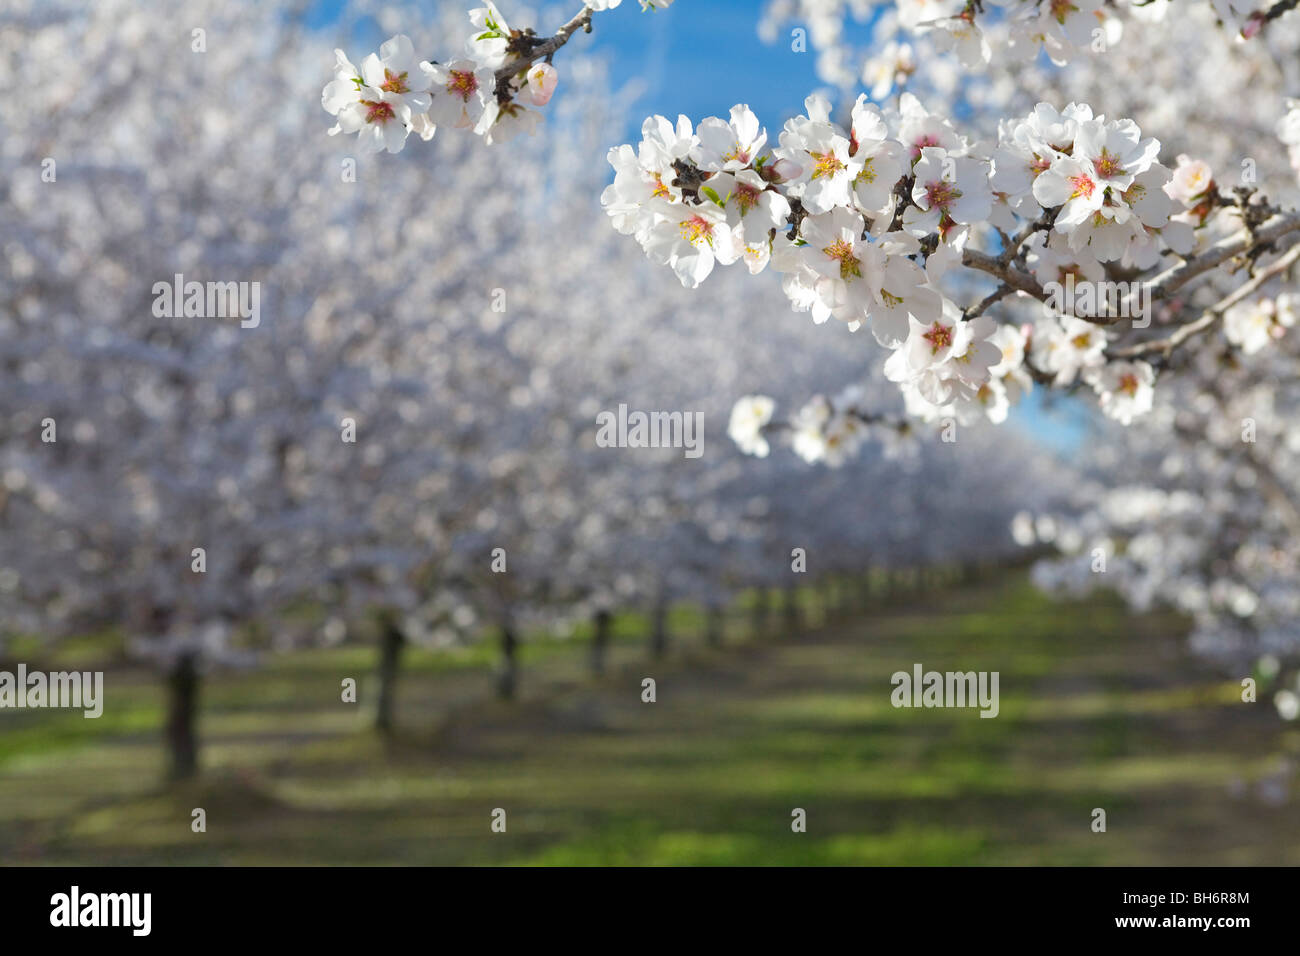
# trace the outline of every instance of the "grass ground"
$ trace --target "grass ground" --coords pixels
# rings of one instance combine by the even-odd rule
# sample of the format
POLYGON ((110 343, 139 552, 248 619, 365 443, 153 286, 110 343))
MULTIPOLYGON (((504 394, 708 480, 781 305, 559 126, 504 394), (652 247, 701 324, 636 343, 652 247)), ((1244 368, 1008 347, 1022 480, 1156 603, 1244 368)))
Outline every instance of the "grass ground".
POLYGON ((526 651, 521 699, 512 705, 491 700, 490 650, 410 653, 400 689, 398 738, 385 743, 367 729, 365 707, 340 703, 341 678, 356 676, 367 699, 374 651, 348 647, 282 656, 254 672, 211 679, 203 688, 204 778, 178 788, 161 787, 160 692, 151 674, 124 666, 108 672, 105 715, 97 721, 52 711, 0 713, 0 862, 46 864, 470 864, 1300 864, 1300 822, 1285 761, 1300 751, 1300 734, 1279 724, 1269 705, 1240 703, 1238 685, 1201 668, 1183 649, 1178 621, 1166 616, 1133 617, 1109 600, 1054 605, 1016 576, 872 611, 831 627, 742 643, 739 620, 725 650, 708 651, 695 636, 679 639, 667 663, 647 664, 640 642, 616 641, 608 678, 588 680, 584 646, 546 641, 526 651), (982 720, 974 710, 892 708, 889 675, 919 662, 932 670, 999 670, 1002 713, 982 720), (657 703, 641 703, 641 678, 657 680, 657 703), (191 809, 206 810, 207 832, 191 832, 191 809), (807 833, 791 832, 791 810, 807 812, 807 833), (489 830, 495 807, 508 813, 505 834, 489 830), (1091 832, 1095 807, 1107 812, 1107 833, 1091 832))

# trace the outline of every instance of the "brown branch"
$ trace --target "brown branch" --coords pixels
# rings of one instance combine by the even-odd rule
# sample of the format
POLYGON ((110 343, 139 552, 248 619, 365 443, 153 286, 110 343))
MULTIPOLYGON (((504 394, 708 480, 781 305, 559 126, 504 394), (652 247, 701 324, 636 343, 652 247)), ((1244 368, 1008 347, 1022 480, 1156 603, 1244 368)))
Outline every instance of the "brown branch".
POLYGON ((1108 350, 1107 354, 1115 358, 1127 359, 1159 352, 1166 357, 1176 348, 1192 337, 1208 329, 1218 321, 1227 310, 1253 293, 1274 277, 1288 270, 1300 257, 1300 242, 1290 248, 1283 256, 1204 312, 1195 320, 1182 326, 1168 336, 1143 342, 1117 350, 1108 350))
POLYGON ((1295 8, 1297 5, 1297 0, 1281 0, 1265 11, 1256 14, 1251 18, 1256 20, 1262 25, 1278 18, 1295 8))
POLYGON ((1015 293, 1014 289, 1004 283, 999 286, 979 303, 966 311, 963 318, 969 320, 980 316, 989 308, 1004 298, 1015 293))
POLYGON ((495 75, 498 88, 520 73, 525 71, 537 60, 550 58, 558 50, 566 44, 574 33, 580 30, 590 33, 593 10, 585 5, 582 10, 552 36, 535 44, 527 51, 496 70, 495 75))
POLYGON ((1012 290, 1023 292, 1040 300, 1046 300, 1046 294, 1033 277, 1014 268, 999 257, 995 257, 966 247, 962 253, 962 265, 985 272, 999 279, 1012 290))
POLYGON ((1163 299, 1195 278, 1231 259, 1274 241, 1300 229, 1300 212, 1274 215, 1252 231, 1248 229, 1239 234, 1222 239, 1197 256, 1182 261, 1151 278, 1148 282, 1151 286, 1153 298, 1163 299))
MULTIPOLYGON (((1147 280, 1136 280, 1133 285, 1150 287, 1152 300, 1167 299, 1177 290, 1195 278, 1236 257, 1263 249, 1283 238, 1300 231, 1300 212, 1276 214, 1255 228, 1244 228, 1241 232, 1220 240, 1198 255, 1181 261, 1147 280)), ((996 257, 968 248, 963 250, 962 265, 993 276, 1015 291, 1023 292, 1041 301, 1047 301, 1047 294, 1032 276, 1015 268, 1004 255, 996 257)), ((1120 310, 1116 316, 1077 316, 1098 325, 1113 325, 1124 319, 1126 310, 1120 310)))

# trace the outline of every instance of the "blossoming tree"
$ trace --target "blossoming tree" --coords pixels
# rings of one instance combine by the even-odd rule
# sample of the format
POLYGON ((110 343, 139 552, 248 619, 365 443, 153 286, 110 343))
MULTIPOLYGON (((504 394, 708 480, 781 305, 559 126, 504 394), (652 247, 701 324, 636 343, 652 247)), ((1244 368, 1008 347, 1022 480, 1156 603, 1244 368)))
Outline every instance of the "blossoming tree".
MULTIPOLYGON (((798 462, 771 457, 756 469, 724 438, 735 397, 762 385, 783 398, 830 376, 847 380, 861 370, 842 342, 826 338, 810 348, 763 289, 735 273, 697 291, 663 283, 631 245, 610 246, 604 213, 593 200, 605 182, 600 164, 582 164, 607 141, 600 67, 577 55, 566 62, 572 85, 530 142, 528 164, 471 136, 439 136, 424 154, 360 155, 315 130, 313 68, 331 57, 321 34, 263 4, 190 0, 147 11, 126 0, 108 0, 88 13, 76 4, 32 4, 11 13, 21 28, 0 39, 0 66, 9 78, 36 69, 31 95, 0 103, 6 160, 17 171, 0 196, 6 234, 0 349, 5 399, 0 417, 0 630, 54 639, 104 627, 121 634, 129 651, 156 663, 168 689, 167 744, 173 774, 197 770, 201 677, 213 667, 254 665, 260 654, 361 637, 378 640, 380 686, 362 694, 382 728, 396 722, 402 647, 495 635, 502 641, 501 692, 515 691, 519 640, 582 615, 685 598, 720 608, 737 588, 789 583, 791 549, 806 549, 813 575, 854 568, 853 554, 918 561, 933 557, 902 550, 914 514, 860 503, 851 529, 796 492, 808 479, 798 462), (600 447, 596 415, 622 403, 704 416, 704 451, 600 447), (243 288, 248 315, 209 308, 206 286, 243 288), (73 62, 100 78, 89 93, 57 65, 73 62), (267 81, 232 101, 252 62, 267 81), (718 317, 703 333, 692 317, 697 306, 718 317), (138 43, 158 51, 150 59, 119 55, 138 43)), ((506 75, 528 108, 484 105, 494 143, 513 121, 526 128, 555 82, 532 71, 563 44, 554 38, 519 39, 489 10, 475 42, 522 49, 530 67, 506 75)), ((359 67, 385 90, 351 89, 425 131, 417 111, 436 118, 434 94, 418 88, 400 41, 359 67)), ((1004 524, 1030 490, 1008 483, 985 508, 943 511, 964 548, 980 547, 988 520, 1004 524)), ((900 487, 897 465, 869 457, 817 478, 816 496, 851 500, 854 486, 900 487)), ((975 488, 998 454, 972 443, 950 476, 975 488)), ((858 393, 886 404, 894 386, 869 374, 858 393)), ((382 126, 385 109, 370 105, 337 120, 382 126)), ((449 26, 433 22, 409 44, 428 50, 449 26)), ((360 3, 340 16, 341 34, 376 11, 360 3)), ((810 428, 800 447, 836 449, 836 439, 810 428)), ((354 142, 366 150, 400 143, 373 133, 354 142)))
MULTIPOLYGON (((842 466, 871 432, 885 440, 928 423, 946 436, 985 417, 997 424, 1033 388, 1093 393, 1098 411, 1129 431, 1097 482, 1073 489, 1091 503, 1082 527, 1062 538, 1074 550, 1098 536, 1125 541, 1123 590, 1142 604, 1157 594, 1197 615, 1199 645, 1289 648, 1288 620, 1294 619, 1293 491, 1287 455, 1296 442, 1287 411, 1296 380, 1288 332, 1295 324, 1294 262, 1300 255, 1296 178, 1300 157, 1296 18, 1289 0, 1215 0, 1207 4, 921 0, 770 0, 760 26, 772 43, 789 27, 793 54, 814 47, 820 77, 841 92, 840 105, 817 93, 777 131, 741 103, 726 117, 649 117, 639 142, 609 151, 613 180, 601 196, 612 225, 692 290, 716 279, 718 267, 777 273, 789 307, 822 324, 834 318, 889 353, 878 367, 902 392, 904 416, 853 380, 778 417, 776 402, 759 392, 737 397, 728 431, 743 451, 764 457, 778 438, 807 460, 842 466), (1165 536, 1179 519, 1191 524, 1173 549, 1165 536), (1133 484, 1107 491, 1120 472, 1133 484), (868 46, 851 39, 870 28, 868 46)), ((530 94, 533 41, 505 40, 504 60, 484 60, 481 33, 466 45, 470 60, 490 65, 501 105, 530 94)), ((486 101, 407 123, 423 135, 436 120, 490 135, 492 106, 486 101)), ((460 89, 449 80, 428 85, 434 103, 460 89)), ((504 22, 491 5, 470 15, 476 25, 504 22)), ((538 92, 549 99, 556 74, 538 71, 538 92)))

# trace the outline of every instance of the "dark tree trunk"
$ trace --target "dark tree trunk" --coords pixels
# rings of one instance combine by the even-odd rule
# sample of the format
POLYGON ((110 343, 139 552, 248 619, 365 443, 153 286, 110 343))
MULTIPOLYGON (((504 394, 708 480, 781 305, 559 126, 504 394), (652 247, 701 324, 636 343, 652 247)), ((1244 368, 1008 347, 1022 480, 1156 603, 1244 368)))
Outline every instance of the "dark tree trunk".
POLYGON ((607 652, 611 634, 612 614, 606 610, 599 610, 594 616, 594 627, 591 648, 591 655, 590 660, 592 673, 598 676, 603 675, 605 669, 607 652))
POLYGON ((669 640, 667 623, 668 609, 668 602, 665 595, 660 594, 655 601, 652 613, 651 640, 651 655, 656 659, 662 659, 667 653, 669 640))
POLYGON ((513 700, 517 691, 518 668, 517 658, 518 642, 513 623, 502 623, 500 630, 500 645, 502 657, 501 669, 498 676, 497 689, 499 697, 504 700, 513 700))
POLYGON ((768 629, 769 593, 767 587, 759 587, 755 592, 755 600, 753 614, 753 625, 755 637, 761 638, 766 635, 768 629))
POLYGON ((858 611, 864 611, 870 608, 872 597, 872 572, 868 568, 857 581, 856 607, 858 611))
POLYGON ((184 780, 196 775, 198 767, 198 748, 196 726, 199 680, 194 654, 185 654, 178 661, 167 677, 168 699, 168 710, 165 728, 166 743, 170 762, 169 777, 173 780, 184 780))
POLYGON ((797 586, 790 584, 785 589, 783 606, 785 625, 790 634, 787 636, 792 636, 801 628, 801 613, 797 586))
POLYGON ((395 692, 405 640, 400 628, 394 621, 384 621, 380 638, 379 688, 375 724, 376 728, 385 735, 392 734, 394 727, 395 692))
POLYGON ((707 610, 706 627, 706 641, 709 646, 714 648, 721 647, 724 641, 725 619, 725 612, 723 607, 719 605, 710 605, 707 610))

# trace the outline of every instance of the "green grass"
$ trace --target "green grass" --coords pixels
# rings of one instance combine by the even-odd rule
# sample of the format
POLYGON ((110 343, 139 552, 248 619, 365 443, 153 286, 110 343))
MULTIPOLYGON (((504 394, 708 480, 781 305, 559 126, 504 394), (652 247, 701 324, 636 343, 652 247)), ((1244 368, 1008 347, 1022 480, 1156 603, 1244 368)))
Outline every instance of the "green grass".
MULTIPOLYGON (((1131 616, 1109 598, 1064 606, 1047 601, 1016 574, 998 581, 897 601, 824 629, 741 643, 749 611, 738 608, 722 651, 703 647, 699 611, 675 608, 673 653, 665 663, 646 661, 639 617, 619 620, 606 679, 586 676, 585 628, 566 640, 533 640, 525 648, 521 700, 509 705, 491 699, 493 645, 408 653, 399 693, 399 734, 384 742, 368 729, 374 650, 351 646, 273 657, 257 671, 213 677, 202 686, 203 778, 179 787, 163 788, 158 728, 164 701, 152 673, 119 663, 107 665, 105 715, 97 721, 59 712, 0 712, 0 863, 231 863, 788 864, 1300 864, 1300 820, 1292 805, 1262 801, 1257 784, 1300 749, 1300 735, 1278 723, 1267 704, 1241 704, 1236 683, 1204 668, 1183 650, 1180 621, 1168 615, 1131 616), (999 670, 1001 714, 981 720, 975 711, 893 709, 888 675, 920 661, 929 670, 999 670), (342 678, 358 677, 362 704, 340 702, 342 678), (641 678, 657 680, 657 703, 641 703, 641 678), (1090 831, 1092 808, 1107 810, 1108 832, 1090 831), (506 809, 507 833, 490 832, 491 812, 506 809), (189 829, 195 806, 207 811, 207 833, 189 829), (807 833, 790 831, 794 808, 806 810, 807 833)), ((89 660, 94 641, 76 646, 77 660, 89 660)))

